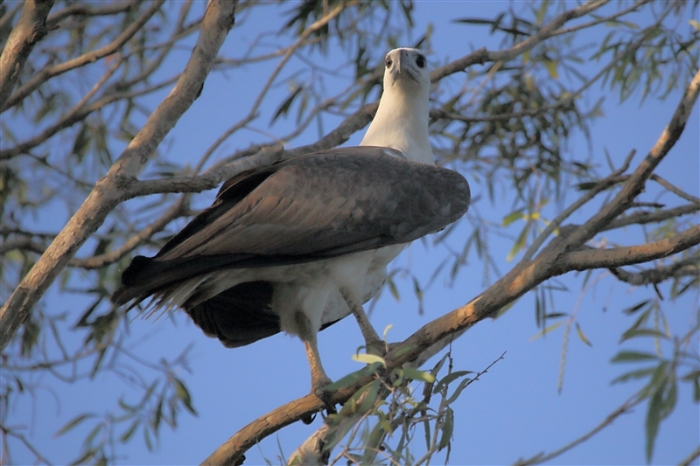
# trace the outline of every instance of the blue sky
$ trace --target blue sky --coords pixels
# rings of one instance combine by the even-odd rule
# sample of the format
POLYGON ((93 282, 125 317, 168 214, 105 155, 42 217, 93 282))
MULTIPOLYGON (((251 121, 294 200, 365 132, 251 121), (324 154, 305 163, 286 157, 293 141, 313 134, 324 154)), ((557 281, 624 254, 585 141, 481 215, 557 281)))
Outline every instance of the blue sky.
MULTIPOLYGON (((455 406, 456 426, 450 464, 506 464, 542 451, 550 452, 586 433, 634 392, 638 384, 610 385, 610 381, 630 368, 608 363, 620 349, 650 350, 650 344, 619 343, 620 334, 633 323, 620 310, 654 295, 652 289, 634 289, 613 279, 604 271, 596 271, 591 278, 597 285, 581 292, 582 277, 569 276, 560 279, 571 291, 557 294, 557 312, 575 312, 593 347, 585 346, 573 333, 569 342, 563 392, 557 392, 563 337, 562 328, 535 341, 534 295, 524 295, 503 317, 479 323, 451 346, 456 369, 480 371, 505 352, 505 358, 465 391, 455 406)), ((163 430, 156 450, 149 453, 138 439, 118 448, 125 454, 122 464, 189 464, 199 462, 248 422, 291 400, 307 394, 309 387, 309 369, 300 341, 282 334, 233 351, 206 337, 182 315, 153 322, 136 319, 130 324, 134 353, 154 359, 160 354, 173 355, 193 341, 191 372, 182 374, 193 396, 198 417, 181 414, 177 431, 163 430)), ((43 375, 37 382, 47 386, 33 401, 27 397, 11 409, 14 422, 31 426, 29 431, 46 456, 60 462, 73 458, 87 426, 55 439, 52 435, 68 420, 83 410, 105 413, 119 396, 135 397, 136 392, 114 374, 106 373, 92 381, 66 387, 43 375)), ((657 139, 680 98, 680 91, 673 92, 664 102, 650 97, 642 105, 638 94, 623 103, 596 84, 590 100, 605 96, 604 115, 591 126, 593 148, 578 134, 567 145, 572 157, 583 158, 591 149, 601 173, 606 173, 602 152, 606 149, 618 166, 631 149, 637 149, 636 164, 657 139)), ((252 74, 252 67, 209 77, 202 94, 161 147, 166 157, 180 162, 193 161, 193 154, 200 154, 229 126, 243 116, 265 77, 252 74)), ((401 299, 397 301, 386 291, 374 308, 371 320, 380 332, 390 324, 389 340, 402 340, 431 320, 469 301, 498 277, 484 277, 482 266, 474 260, 450 287, 447 279, 441 276, 425 297, 423 316, 418 313, 410 278, 397 278, 401 299)), ((454 24, 450 20, 467 16, 488 18, 517 2, 416 2, 416 36, 431 22, 433 27, 431 63, 459 57, 478 47, 499 47, 484 28, 454 24)), ((556 464, 644 464, 644 406, 640 406, 591 440, 552 462, 556 464)), ((697 447, 700 436, 698 406, 692 403, 688 384, 682 385, 675 413, 661 425, 653 464, 675 464, 697 447)), ((697 106, 683 136, 658 173, 697 196, 700 179, 698 110, 697 106)), ((320 351, 330 377, 337 379, 361 366, 350 358, 362 341, 354 321, 347 319, 319 334, 320 351)), ((320 425, 318 419, 310 427, 297 422, 248 451, 246 464, 278 463, 279 444, 286 456, 320 425)), ((441 248, 426 248, 417 241, 393 265, 411 268, 425 283, 445 253, 441 248)), ((480 214, 497 224, 511 211, 512 194, 505 188, 491 204, 485 194, 485 186, 466 172, 480 214)), ((233 29, 221 52, 236 57, 262 28, 269 29, 280 19, 260 14, 233 29)), ((671 330, 683 334, 691 325, 698 306, 696 294, 665 305, 671 330)), ((214 155, 221 157, 265 137, 253 132, 241 132, 214 155)), ((513 266, 506 261, 511 242, 494 237, 490 247, 502 273, 513 266)), ((82 304, 52 290, 48 296, 52 304, 78 315, 82 304)), ((608 240, 628 244, 642 239, 629 231, 607 235, 608 240)), ((272 114, 286 88, 280 85, 276 95, 263 104, 263 114, 272 114)), ((275 136, 287 133, 294 119, 264 129, 275 136)), ((448 242, 460 249, 459 233, 468 234, 470 225, 464 221, 448 242)), ((574 222, 581 223, 601 205, 593 202, 574 222)), ((174 58, 171 71, 179 69, 189 50, 174 58)), ((313 142, 315 135, 307 131, 294 145, 313 142)), ((16 461, 31 461, 31 454, 14 451, 16 461)), ((60 214, 45 221, 59 223, 66 221, 60 214)), ((212 194, 200 196, 198 203, 205 206, 212 194)), ((361 131, 348 144, 359 143, 361 131)), ((652 187, 644 199, 654 200, 652 187)), ((590 70, 597 70, 599 65, 591 61, 590 70)), ((600 28, 589 34, 604 34, 600 28)))

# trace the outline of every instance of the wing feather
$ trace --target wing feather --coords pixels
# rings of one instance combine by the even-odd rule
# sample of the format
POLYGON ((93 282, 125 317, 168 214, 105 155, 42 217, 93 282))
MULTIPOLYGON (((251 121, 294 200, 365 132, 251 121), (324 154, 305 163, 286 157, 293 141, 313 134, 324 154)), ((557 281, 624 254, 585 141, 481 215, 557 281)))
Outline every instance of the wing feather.
POLYGON ((124 302, 137 296, 147 296, 167 285, 220 269, 273 266, 307 262, 389 245, 406 243, 447 226, 465 213, 470 201, 469 187, 465 179, 455 171, 396 158, 399 152, 385 148, 364 146, 328 150, 293 159, 241 175, 225 184, 213 205, 200 214, 153 258, 137 257, 123 275, 123 283, 135 289, 116 294, 115 302, 124 302))

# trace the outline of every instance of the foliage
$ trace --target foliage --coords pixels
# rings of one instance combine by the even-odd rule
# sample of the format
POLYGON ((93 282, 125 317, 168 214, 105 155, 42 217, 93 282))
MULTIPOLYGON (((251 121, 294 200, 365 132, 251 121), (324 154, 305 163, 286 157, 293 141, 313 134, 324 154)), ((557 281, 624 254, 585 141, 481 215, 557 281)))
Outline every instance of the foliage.
MULTIPOLYGON (((199 394, 188 390, 189 346, 175 357, 146 359, 132 349, 148 336, 137 336, 125 311, 114 308, 108 301, 135 250, 147 254, 156 251, 205 201, 192 195, 206 188, 188 180, 220 181, 248 164, 271 163, 262 157, 283 143, 301 152, 342 144, 369 121, 371 106, 381 91, 383 53, 405 43, 430 51, 434 25, 419 30, 412 1, 304 1, 292 5, 249 1, 240 3, 232 35, 273 10, 278 19, 253 40, 236 38, 236 46, 219 52, 210 80, 253 71, 263 79, 241 101, 234 123, 227 128, 216 120, 218 138, 207 148, 199 140, 189 161, 178 160, 173 136, 151 149, 145 173, 137 179, 174 182, 122 195, 114 209, 103 207, 104 217, 83 245, 75 244, 70 260, 3 353, 0 417, 5 462, 15 448, 28 448, 39 462, 51 462, 12 420, 11 407, 23 397, 37 396, 36 373, 65 384, 112 375, 142 395, 105 401, 105 413, 77 412, 56 436, 86 428, 81 447, 75 447, 74 463, 117 463, 120 444, 138 440, 153 449, 163 425, 175 429, 184 412, 194 415, 199 394)), ((500 236, 508 239, 507 259, 525 267, 552 234, 562 239, 563 221, 595 196, 605 197, 601 207, 613 202, 633 176, 626 165, 592 154, 593 127, 607 106, 638 97, 641 105, 686 88, 698 71, 700 30, 697 1, 582 3, 587 13, 571 17, 544 37, 546 27, 574 10, 569 2, 533 1, 492 18, 456 17, 453 22, 494 36, 502 53, 479 58, 477 50, 463 67, 434 51, 435 87, 431 96, 431 136, 438 163, 466 171, 489 196, 458 226, 449 228, 436 238, 445 257, 425 284, 409 270, 397 270, 389 277, 389 291, 398 298, 396 281, 407 275, 419 300, 441 276, 454 285, 464 278, 463 267, 481 265, 486 286, 502 276, 490 246, 500 236), (487 205, 511 203, 510 212, 495 221, 484 214, 487 205), (584 137, 590 152, 571 151, 573 137, 584 137), (607 98, 592 97, 591 89, 603 89, 607 98)), ((0 294, 6 303, 68 221, 120 161, 179 78, 202 26, 206 9, 194 2, 118 2, 101 4, 57 0, 46 23, 47 36, 35 44, 7 101, 0 102, 1 270, 0 294)), ((459 416, 450 406, 480 374, 453 369, 449 352, 428 372, 416 366, 384 370, 386 361, 359 360, 370 363, 364 370, 333 385, 339 391, 364 381, 338 413, 330 417, 326 451, 336 460, 364 464, 378 459, 403 464, 428 464, 438 450, 448 453, 459 416), (418 458, 416 443, 426 443, 418 458)), ((617 365, 645 364, 615 378, 613 384, 643 380, 644 386, 633 400, 646 403, 646 458, 651 461, 661 422, 675 410, 680 382, 693 386, 693 402, 700 403, 700 361, 696 349, 700 317, 692 314, 693 327, 676 335, 665 324, 666 307, 680 297, 698 293, 698 248, 689 246, 653 259, 566 269, 586 271, 578 277, 583 295, 596 285, 590 271, 607 268, 614 279, 649 291, 643 301, 622 311, 633 323, 620 334, 624 347, 611 361, 617 365)), ((625 235, 614 236, 617 229, 637 227, 647 244, 676 237, 696 224, 700 200, 653 173, 644 184, 656 197, 630 198, 621 212, 593 231, 580 248, 625 247, 625 235)), ((557 298, 573 289, 552 275, 531 287, 538 337, 562 330, 562 381, 571 330, 587 346, 595 340, 578 317, 578 306, 569 312, 558 310, 557 298)), ((9 43, 11 26, 19 29, 22 4, 0 5, 2 47, 9 43)), ((506 313, 505 305, 488 315, 506 313)))

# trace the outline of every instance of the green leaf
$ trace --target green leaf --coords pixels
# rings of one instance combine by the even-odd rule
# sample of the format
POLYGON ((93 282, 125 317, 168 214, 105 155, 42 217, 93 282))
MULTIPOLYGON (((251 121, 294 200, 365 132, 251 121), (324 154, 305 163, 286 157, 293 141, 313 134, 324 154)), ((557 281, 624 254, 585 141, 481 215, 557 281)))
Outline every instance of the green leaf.
POLYGON ((387 337, 388 333, 393 327, 393 326, 394 325, 390 324, 384 329, 383 336, 384 341, 387 341, 387 337))
POLYGON ((372 388, 376 382, 380 381, 380 379, 376 379, 366 384, 356 391, 344 405, 340 411, 337 415, 337 423, 334 425, 338 425, 342 420, 359 411, 357 403, 359 402, 360 398, 372 388))
POLYGON ((152 427, 156 436, 158 433, 160 424, 162 419, 163 409, 164 398, 161 396, 158 404, 154 414, 154 418, 152 423, 152 427))
POLYGON ((360 405, 357 412, 362 413, 368 412, 372 407, 377 399, 379 392, 381 384, 381 379, 375 379, 363 392, 364 396, 360 405))
POLYGON ((435 381, 435 377, 431 374, 424 371, 419 370, 410 368, 400 368, 393 371, 400 377, 406 377, 412 380, 422 381, 427 383, 431 383, 435 381))
POLYGON ((563 324, 564 324, 564 321, 562 320, 544 328, 544 329, 536 334, 527 341, 531 342, 541 337, 554 330, 563 324))
POLYGON ((632 314, 640 310, 641 309, 650 302, 650 300, 646 300, 627 308, 623 309, 622 313, 629 314, 627 315, 632 314))
POLYGON ((667 369, 670 364, 666 361, 661 361, 656 367, 651 377, 651 379, 645 388, 642 396, 650 396, 650 393, 657 391, 663 388, 668 378, 667 369))
POLYGON ((152 451, 153 447, 150 435, 148 429, 143 429, 144 435, 144 441, 149 452, 152 451))
POLYGON ((400 297, 398 289, 395 283, 391 277, 392 276, 388 277, 387 278, 387 282, 386 282, 389 288, 391 294, 394 298, 396 301, 400 301, 400 297))
POLYGON ((474 372, 470 371, 464 371, 456 371, 451 373, 447 375, 439 381, 433 389, 433 393, 438 393, 444 388, 442 387, 447 387, 451 383, 457 379, 465 376, 474 372))
POLYGON ((634 323, 629 329, 625 331, 621 337, 621 342, 625 340, 627 335, 631 332, 633 332, 638 329, 644 324, 645 324, 651 314, 651 307, 650 307, 640 315, 634 323))
POLYGON ((558 79, 559 75, 558 76, 557 63, 558 62, 550 60, 546 60, 545 59, 544 64, 550 75, 553 79, 558 79))
POLYGON ((460 382, 460 383, 451 396, 446 401, 447 405, 449 405, 456 401, 458 397, 459 397, 461 393, 472 381, 472 379, 465 379, 460 382))
POLYGON ((85 420, 90 418, 94 418, 96 415, 92 413, 86 413, 77 416, 69 421, 61 428, 54 434, 54 437, 58 437, 64 434, 72 429, 78 425, 85 420))
POLYGON ((198 414, 193 407, 192 404, 191 396, 186 386, 179 378, 173 377, 173 383, 175 388, 176 394, 181 401, 187 410, 191 413, 196 416, 198 414))
POLYGON ((575 323, 575 324, 578 336, 585 344, 591 347, 593 346, 592 344, 584 334, 578 322, 575 323))
POLYGON ((363 353, 361 354, 356 354, 352 355, 352 359, 359 362, 367 364, 379 363, 380 365, 384 366, 386 365, 385 361, 382 357, 371 354, 363 353))
POLYGON ((654 444, 656 438, 661 417, 662 391, 658 389, 651 398, 649 402, 645 424, 646 442, 646 457, 647 463, 650 463, 653 455, 654 444))
POLYGON ((649 376, 655 372, 655 368, 653 367, 651 368, 641 369, 633 371, 628 372, 619 376, 611 381, 611 384, 621 383, 630 380, 638 379, 649 376))
POLYGON ((693 385, 693 402, 700 402, 700 370, 695 370, 683 376, 681 380, 686 381, 690 381, 693 385))
POLYGON ((77 134, 73 144, 72 154, 76 156, 78 163, 82 162, 85 155, 89 147, 90 143, 90 138, 89 129, 87 124, 82 124, 80 129, 77 134))
POLYGON ((668 380, 667 384, 668 388, 666 395, 663 399, 661 407, 661 419, 668 417, 672 413, 675 408, 677 402, 677 398, 678 392, 677 385, 675 377, 671 375, 668 380))
POLYGON ((363 378, 374 373, 381 365, 380 363, 376 363, 365 367, 362 369, 349 374, 334 382, 326 386, 325 389, 329 391, 333 391, 349 387, 349 386, 353 385, 358 381, 363 378))
POLYGON ((525 245, 528 231, 529 231, 530 223, 528 222, 522 230, 519 235, 514 245, 507 256, 507 260, 508 262, 512 261, 515 256, 525 245))
POLYGON ((120 440, 121 443, 126 443, 134 433, 141 422, 140 419, 135 419, 137 420, 134 420, 130 427, 121 435, 120 440))
POLYGON ((92 449, 87 449, 79 458, 70 463, 71 466, 75 466, 87 463, 87 461, 95 456, 99 452, 95 449, 90 448, 92 449))
POLYGON ((668 336, 664 333, 657 330, 651 329, 635 329, 633 328, 628 330, 623 334, 621 338, 621 342, 632 338, 644 336, 650 336, 663 339, 668 340, 668 336))
POLYGON ((658 360, 658 356, 655 354, 639 352, 631 351, 620 351, 610 362, 633 362, 654 360, 658 360))
POLYGON ((513 223, 514 222, 523 218, 523 214, 524 208, 521 208, 505 216, 502 221, 501 226, 505 227, 513 223))
POLYGON ((90 445, 97 436, 98 434, 102 433, 102 431, 105 427, 105 423, 101 422, 95 425, 95 426, 89 433, 85 438, 83 442, 84 445, 90 445))
POLYGON ((290 94, 280 105, 275 112, 270 122, 270 124, 274 123, 280 116, 287 114, 293 102, 303 89, 303 87, 299 85, 294 85, 290 94))
POLYGON ((438 444, 438 452, 445 448, 449 445, 453 435, 454 425, 454 413, 452 409, 448 407, 445 412, 445 417, 444 421, 441 426, 442 430, 441 438, 438 444))

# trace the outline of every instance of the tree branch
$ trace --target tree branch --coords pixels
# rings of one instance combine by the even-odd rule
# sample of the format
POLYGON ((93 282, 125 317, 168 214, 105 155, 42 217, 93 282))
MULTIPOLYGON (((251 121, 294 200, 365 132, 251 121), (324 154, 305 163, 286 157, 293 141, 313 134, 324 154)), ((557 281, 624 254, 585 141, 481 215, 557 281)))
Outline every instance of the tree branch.
POLYGON ((651 0, 639 0, 628 8, 617 12, 617 13, 604 17, 598 18, 595 20, 575 26, 555 31, 551 36, 553 37, 561 35, 568 34, 600 24, 609 22, 636 10, 641 6, 649 2, 651 0))
POLYGON ((655 181, 668 190, 672 192, 678 196, 690 202, 695 204, 700 205, 700 198, 697 197, 683 191, 682 190, 656 174, 652 174, 650 179, 655 181))
POLYGON ((6 160, 26 153, 33 148, 45 142, 60 131, 86 119, 92 113, 114 102, 134 97, 156 91, 172 83, 177 78, 171 78, 167 80, 137 91, 117 93, 110 92, 101 98, 95 101, 87 107, 83 106, 85 102, 84 98, 56 122, 42 131, 40 134, 11 148, 0 150, 0 160, 6 160))
POLYGON ((696 225, 674 236, 651 243, 640 245, 607 249, 588 249, 566 253, 560 260, 560 265, 566 269, 581 271, 596 268, 609 268, 636 264, 662 258, 683 251, 700 243, 700 225, 696 225))
POLYGON ((541 28, 538 32, 512 47, 505 50, 491 52, 484 48, 479 49, 468 55, 436 69, 431 72, 431 78, 432 82, 436 82, 447 76, 461 71, 475 64, 482 64, 487 62, 508 61, 532 49, 537 45, 549 37, 555 34, 557 30, 569 21, 585 15, 599 8, 608 3, 608 0, 588 0, 584 4, 570 10, 563 12, 541 28))
POLYGON ((174 219, 183 214, 184 209, 188 195, 184 195, 156 220, 144 228, 140 230, 120 247, 110 252, 87 258, 82 259, 78 258, 73 258, 69 261, 68 266, 89 269, 94 269, 101 268, 117 261, 136 248, 155 233, 161 231, 174 219))
POLYGON ((123 1, 117 3, 104 5, 99 7, 93 6, 89 4, 72 4, 63 9, 56 12, 49 17, 47 23, 47 29, 51 30, 59 26, 59 23, 70 16, 81 16, 85 17, 100 16, 107 16, 114 15, 128 11, 138 3, 136 0, 129 0, 125 2, 123 1))
POLYGON ((675 144, 685 128, 686 123, 700 92, 700 71, 699 69, 690 82, 669 123, 663 131, 660 137, 644 159, 611 202, 602 207, 601 211, 592 217, 580 228, 568 237, 568 247, 576 248, 582 245, 598 233, 616 217, 626 210, 636 197, 643 189, 646 181, 657 166, 675 144))
POLYGON ((46 20, 55 0, 26 0, 20 18, 10 34, 0 57, 0 108, 2 108, 10 96, 29 56, 34 47, 47 33, 46 20))
POLYGON ((608 225, 601 229, 601 231, 605 231, 619 228, 635 224, 640 224, 656 223, 673 218, 677 218, 686 215, 694 213, 700 210, 700 205, 691 204, 669 209, 652 212, 636 212, 626 217, 621 217, 611 221, 608 225))
POLYGON ((695 254, 689 257, 678 261, 670 265, 643 270, 640 272, 629 272, 619 268, 609 268, 610 272, 618 279, 632 285, 637 286, 652 284, 657 284, 671 277, 690 276, 696 276, 700 271, 700 254, 695 254))
POLYGON ((679 464, 679 466, 690 466, 692 465, 694 460, 700 457, 700 446, 694 450, 690 455, 682 460, 679 464))
POLYGON ((4 105, 0 106, 0 112, 3 112, 20 102, 45 82, 54 77, 76 68, 96 61, 115 52, 137 33, 146 23, 162 6, 165 0, 157 0, 118 37, 112 43, 93 51, 72 59, 60 64, 45 68, 34 76, 11 96, 4 105))
POLYGON ((212 67, 219 49, 234 23, 234 9, 237 2, 220 0, 208 2, 199 37, 186 67, 171 92, 149 117, 146 123, 103 178, 99 180, 89 196, 15 290, 0 311, 0 350, 4 349, 48 287, 80 247, 102 224, 110 211, 124 199, 124 194, 137 175, 152 155, 155 149, 194 101, 201 91, 204 81, 212 67))
POLYGON ((524 255, 524 259, 528 260, 532 258, 539 248, 545 242, 549 235, 562 225, 563 221, 584 205, 591 200, 598 194, 619 182, 619 176, 627 170, 636 151, 632 150, 628 155, 620 168, 616 170, 607 177, 599 182, 562 212, 554 219, 549 224, 528 249, 524 255))

